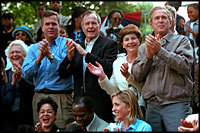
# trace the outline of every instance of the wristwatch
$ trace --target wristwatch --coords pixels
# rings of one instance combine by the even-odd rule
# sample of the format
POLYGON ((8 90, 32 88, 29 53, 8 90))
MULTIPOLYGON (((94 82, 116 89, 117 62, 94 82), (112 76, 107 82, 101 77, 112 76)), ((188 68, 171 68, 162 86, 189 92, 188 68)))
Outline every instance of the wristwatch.
POLYGON ((53 52, 50 56, 50 61, 52 61, 54 57, 54 56, 53 52))

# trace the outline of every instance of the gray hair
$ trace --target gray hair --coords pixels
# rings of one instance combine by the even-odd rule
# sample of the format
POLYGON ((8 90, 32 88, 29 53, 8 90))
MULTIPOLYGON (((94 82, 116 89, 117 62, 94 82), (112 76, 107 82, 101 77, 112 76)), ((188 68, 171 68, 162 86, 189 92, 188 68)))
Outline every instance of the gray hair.
POLYGON ((149 22, 152 22, 153 17, 152 19, 152 16, 154 11, 157 10, 165 10, 167 14, 169 20, 171 21, 172 19, 171 12, 170 14, 169 10, 164 7, 158 6, 154 7, 150 12, 149 22))
POLYGON ((83 19, 85 15, 94 14, 96 15, 97 19, 99 25, 101 25, 101 17, 94 11, 89 10, 84 12, 82 17, 81 18, 81 22, 82 26, 84 23, 84 19, 83 19))
POLYGON ((21 40, 15 40, 13 41, 12 41, 6 49, 5 51, 5 55, 9 58, 10 53, 9 52, 12 46, 15 45, 20 45, 23 51, 23 52, 25 55, 25 57, 28 50, 28 46, 21 40))
POLYGON ((173 12, 173 13, 175 17, 175 20, 177 15, 176 13, 176 9, 174 7, 167 5, 165 6, 166 8, 167 9, 172 12, 173 12))

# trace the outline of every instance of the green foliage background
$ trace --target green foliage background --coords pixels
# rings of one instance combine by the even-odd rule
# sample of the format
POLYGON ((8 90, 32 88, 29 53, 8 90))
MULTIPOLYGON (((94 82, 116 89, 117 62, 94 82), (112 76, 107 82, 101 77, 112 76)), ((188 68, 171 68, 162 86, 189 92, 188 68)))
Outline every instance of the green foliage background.
MULTIPOLYGON (((145 33, 147 34, 151 33, 151 29, 148 23, 148 17, 149 19, 148 11, 152 9, 153 8, 153 4, 152 2, 148 2, 136 3, 135 5, 130 3, 130 1, 116 1, 118 2, 110 1, 111 2, 105 1, 62 1, 62 7, 63 5, 62 11, 61 13, 66 16, 70 16, 72 7, 79 6, 83 6, 87 7, 87 8, 95 11, 101 16, 107 16, 108 12, 113 9, 117 9, 123 11, 121 12, 126 13, 140 11, 145 11, 148 13, 142 13, 142 19, 140 27, 140 29, 143 35, 143 41, 144 43, 145 33), (145 25, 144 14, 147 14, 146 19, 146 33, 145 30, 145 25)), ((49 2, 45 1, 42 2, 38 1, 16 1, 18 2, 12 1, 5 1, 1 2, 1 16, 5 10, 12 12, 15 17, 14 24, 15 27, 22 25, 26 25, 27 26, 31 29, 33 28, 33 24, 38 20, 37 11, 37 7, 40 3, 44 3, 45 4, 49 7, 49 2)))

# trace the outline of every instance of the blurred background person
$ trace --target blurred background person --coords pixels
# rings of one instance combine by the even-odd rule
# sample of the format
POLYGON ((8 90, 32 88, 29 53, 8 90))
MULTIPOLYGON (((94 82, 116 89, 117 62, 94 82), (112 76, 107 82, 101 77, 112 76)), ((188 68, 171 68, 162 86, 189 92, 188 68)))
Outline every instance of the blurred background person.
POLYGON ((179 34, 178 33, 176 30, 176 15, 177 17, 176 9, 173 7, 168 5, 164 6, 170 11, 172 17, 172 21, 170 30, 175 34, 179 34))
POLYGON ((123 17, 123 15, 121 11, 119 10, 112 10, 108 13, 107 20, 104 21, 108 23, 104 24, 106 25, 102 24, 101 30, 104 34, 106 36, 115 40, 117 39, 118 35, 119 32, 121 28, 123 28, 122 24, 121 24, 123 17))
POLYGON ((5 61, 6 61, 6 57, 5 52, 4 52, 7 47, 14 39, 13 35, 12 37, 12 32, 14 29, 14 15, 6 10, 3 14, 1 18, 2 19, 1 24, 2 22, 2 26, 0 30, 1 44, 0 53, 4 60, 5 61))
POLYGON ((82 42, 85 38, 85 35, 81 27, 81 19, 82 15, 86 10, 87 12, 87 8, 85 7, 80 6, 78 7, 73 7, 71 11, 72 12, 72 16, 69 20, 66 27, 68 35, 70 36, 68 37, 74 40, 74 41, 78 43, 78 42, 82 42))
POLYGON ((60 25, 59 30, 59 34, 61 37, 65 37, 68 38, 68 34, 66 30, 66 27, 60 25))
POLYGON ((66 26, 69 19, 70 18, 61 14, 62 6, 62 1, 50 1, 50 9, 58 13, 60 18, 60 25, 65 26, 66 26))
POLYGON ((103 120, 97 116, 95 112, 94 111, 94 104, 90 98, 88 97, 86 97, 82 96, 84 97, 79 97, 73 102, 72 109, 73 114, 75 122, 73 123, 76 123, 80 125, 85 133, 86 131, 90 132, 103 131, 104 128, 108 126, 108 123, 103 120))
POLYGON ((56 115, 58 107, 57 103, 50 97, 45 97, 47 98, 42 98, 37 104, 37 110, 39 118, 39 122, 35 125, 35 128, 36 132, 50 132, 54 133, 55 132, 59 132, 60 130, 55 123, 56 119, 56 115))
POLYGON ((3 109, 4 115, 0 118, 3 119, 3 124, 7 132, 12 132, 16 131, 17 127, 22 124, 27 124, 33 126, 32 105, 32 100, 34 92, 34 85, 30 82, 26 80, 22 77, 22 72, 21 67, 23 63, 26 56, 27 50, 27 46, 23 41, 19 40, 13 40, 9 45, 5 51, 6 56, 8 57, 12 65, 12 67, 8 70, 6 70, 7 79, 7 83, 3 84, 2 85, 2 100, 1 102, 3 106, 1 109, 2 111, 3 109))
POLYGON ((42 28, 39 28, 37 32, 36 42, 43 41, 41 40, 45 39, 44 32, 43 34, 42 28))
POLYGON ((36 40, 38 36, 37 34, 39 29, 40 29, 42 25, 42 21, 41 20, 42 16, 47 9, 47 6, 44 4, 39 4, 37 8, 37 14, 39 19, 38 19, 34 25, 33 30, 33 41, 36 42, 38 41, 36 40))
POLYGON ((113 66, 113 72, 110 80, 104 72, 103 68, 97 61, 97 67, 89 63, 87 66, 90 72, 95 75, 99 77, 98 81, 101 88, 105 90, 109 95, 111 95, 117 91, 117 87, 121 90, 132 89, 135 93, 136 97, 137 95, 138 102, 142 110, 143 115, 145 115, 145 102, 141 94, 140 90, 141 88, 139 84, 135 84, 135 83, 130 75, 131 71, 131 66, 135 59, 136 59, 138 51, 138 48, 141 43, 142 35, 140 31, 137 26, 133 24, 129 24, 120 30, 119 34, 118 39, 120 43, 125 49, 128 53, 126 55, 120 56, 114 61, 113 66))
POLYGON ((115 118, 116 122, 114 123, 110 123, 110 125, 103 130, 105 131, 121 131, 126 132, 139 131, 152 131, 152 129, 150 125, 143 120, 142 112, 141 111, 137 101, 137 98, 132 90, 128 89, 130 90, 120 90, 112 95, 111 97, 113 106, 112 110, 115 114, 115 118))
MULTIPOLYGON (((185 18, 182 16, 178 14, 177 13, 176 19, 176 24, 175 28, 178 33, 181 34, 181 28, 180 23, 181 21, 185 22, 185 18)), ((180 6, 181 8, 182 2, 183 1, 166 1, 165 6, 168 5, 173 7, 177 10, 175 11, 178 12, 179 8, 180 6)))
POLYGON ((32 38, 33 40, 33 35, 31 31, 27 26, 23 25, 20 25, 22 26, 17 27, 13 30, 12 35, 13 36, 15 40, 20 40, 24 41, 25 44, 29 46, 32 44, 33 44, 32 38))

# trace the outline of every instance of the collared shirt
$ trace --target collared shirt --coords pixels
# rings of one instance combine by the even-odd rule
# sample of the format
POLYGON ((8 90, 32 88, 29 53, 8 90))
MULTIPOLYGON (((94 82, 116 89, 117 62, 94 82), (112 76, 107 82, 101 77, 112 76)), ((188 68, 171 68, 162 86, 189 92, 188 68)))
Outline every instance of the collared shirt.
POLYGON ((109 123, 111 124, 106 127, 106 129, 109 129, 111 131, 124 131, 128 132, 135 131, 152 131, 152 129, 150 125, 144 121, 136 118, 136 122, 135 123, 131 123, 127 129, 125 130, 124 126, 124 122, 122 121, 121 121, 114 123, 109 123))
POLYGON ((96 117, 96 114, 94 113, 92 121, 91 121, 87 127, 86 128, 88 132, 90 128, 90 127, 94 121, 96 117))
MULTIPOLYGON (((92 40, 88 43, 86 40, 85 38, 85 49, 87 52, 91 52, 94 44, 98 38, 100 36, 98 36, 92 40)), ((83 80, 84 92, 86 90, 85 87, 85 72, 87 64, 85 61, 85 56, 83 56, 83 80)))
MULTIPOLYGON (((192 28, 190 27, 193 31, 198 32, 199 32, 199 19, 194 22, 188 21, 185 23, 190 26, 191 26, 191 23, 193 23, 193 27, 192 28)), ((190 37, 190 31, 189 33, 186 27, 184 27, 184 31, 186 36, 189 37, 190 37)), ((192 34, 192 38, 191 38, 194 42, 194 48, 198 47, 197 46, 195 39, 195 38, 192 34)))
POLYGON ((58 71, 59 66, 63 59, 67 56, 66 39, 67 38, 63 37, 58 36, 54 41, 52 41, 50 45, 49 45, 51 53, 52 53, 55 55, 51 63, 47 57, 44 57, 44 58, 38 66, 35 61, 39 54, 40 50, 37 48, 39 43, 36 43, 30 46, 29 50, 22 66, 23 76, 25 78, 29 80, 33 79, 33 82, 35 86, 35 91, 39 91, 45 88, 56 91, 63 90, 71 90, 74 88, 73 85, 73 78, 71 75, 69 78, 63 79, 60 78, 58 71))

